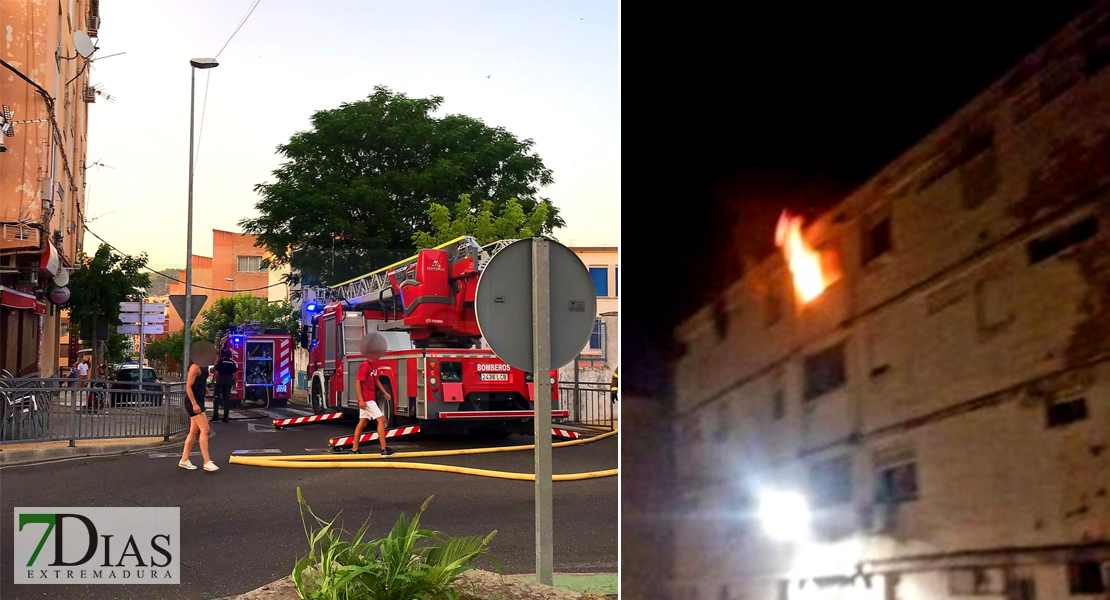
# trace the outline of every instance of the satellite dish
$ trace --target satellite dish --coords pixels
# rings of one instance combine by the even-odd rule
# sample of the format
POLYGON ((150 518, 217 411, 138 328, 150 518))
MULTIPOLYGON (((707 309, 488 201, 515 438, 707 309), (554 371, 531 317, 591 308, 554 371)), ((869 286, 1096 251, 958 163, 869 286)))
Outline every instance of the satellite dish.
MULTIPOLYGON (((480 331, 492 350, 505 362, 524 371, 533 372, 532 239, 523 239, 512 243, 495 254, 481 274, 476 292, 475 307, 480 331)), ((557 369, 575 358, 589 340, 596 318, 596 292, 589 272, 581 260, 567 247, 554 241, 548 241, 550 282, 550 363, 552 369, 557 369)))
POLYGON ((88 60, 97 49, 94 43, 85 31, 79 30, 74 32, 73 34, 75 50, 84 58, 88 60))

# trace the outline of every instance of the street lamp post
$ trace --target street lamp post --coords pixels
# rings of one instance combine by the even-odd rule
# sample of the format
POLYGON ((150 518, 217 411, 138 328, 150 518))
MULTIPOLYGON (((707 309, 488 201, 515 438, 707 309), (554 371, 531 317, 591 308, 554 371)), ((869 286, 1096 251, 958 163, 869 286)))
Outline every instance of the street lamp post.
POLYGON ((230 278, 225 278, 225 281, 229 282, 231 285, 231 293, 233 298, 235 296, 234 279, 229 277, 230 278))
POLYGON ((188 208, 187 221, 187 244, 185 298, 185 316, 183 314, 184 330, 183 367, 183 378, 187 381, 188 371, 190 363, 192 312, 192 261, 193 211, 194 148, 195 92, 195 70, 200 69, 210 69, 219 65, 215 58, 196 58, 190 60, 191 71, 190 119, 189 154, 188 208))

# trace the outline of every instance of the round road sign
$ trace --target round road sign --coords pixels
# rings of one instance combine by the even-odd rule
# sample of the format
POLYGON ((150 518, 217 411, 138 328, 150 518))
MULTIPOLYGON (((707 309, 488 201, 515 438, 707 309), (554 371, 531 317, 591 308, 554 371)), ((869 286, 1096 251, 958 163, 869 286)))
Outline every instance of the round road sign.
MULTIPOLYGON (((523 239, 512 243, 495 254, 481 274, 476 292, 475 306, 479 329, 492 350, 505 362, 527 372, 533 372, 532 239, 523 239)), ((591 335, 596 318, 596 294, 590 274, 580 259, 567 246, 548 240, 550 284, 550 360, 552 369, 557 369, 573 360, 582 350, 591 335)))

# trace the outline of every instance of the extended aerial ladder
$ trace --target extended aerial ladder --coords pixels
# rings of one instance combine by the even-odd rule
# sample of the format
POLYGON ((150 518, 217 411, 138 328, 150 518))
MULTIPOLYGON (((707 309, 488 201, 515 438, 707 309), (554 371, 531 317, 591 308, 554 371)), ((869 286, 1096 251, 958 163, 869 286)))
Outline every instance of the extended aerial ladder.
POLYGON ((473 308, 474 296, 480 274, 495 254, 516 240, 500 240, 481 247, 473 237, 463 236, 359 277, 325 288, 311 288, 310 295, 315 295, 315 301, 307 304, 313 313, 332 303, 338 303, 347 311, 361 311, 377 317, 377 331, 408 331, 414 347, 470 347, 481 336, 473 308))

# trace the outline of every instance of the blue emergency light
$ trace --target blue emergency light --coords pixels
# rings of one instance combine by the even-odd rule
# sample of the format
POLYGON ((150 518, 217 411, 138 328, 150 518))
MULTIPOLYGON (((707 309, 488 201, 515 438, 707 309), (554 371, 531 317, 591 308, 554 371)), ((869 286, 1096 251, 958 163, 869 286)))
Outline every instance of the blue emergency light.
POLYGON ((242 336, 234 336, 230 339, 232 339, 232 344, 235 345, 239 345, 241 344, 243 340, 242 336))
POLYGON ((315 311, 317 307, 316 303, 310 303, 306 306, 306 310, 309 312, 315 312, 315 311))

